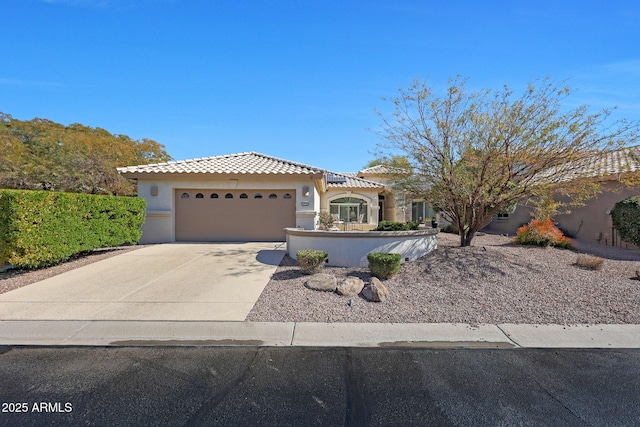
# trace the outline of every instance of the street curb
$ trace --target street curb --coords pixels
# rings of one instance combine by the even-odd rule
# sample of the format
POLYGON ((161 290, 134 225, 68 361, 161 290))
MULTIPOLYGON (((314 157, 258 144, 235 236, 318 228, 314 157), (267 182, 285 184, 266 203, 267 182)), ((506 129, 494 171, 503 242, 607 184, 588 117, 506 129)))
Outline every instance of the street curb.
POLYGON ((508 324, 492 325, 400 323, 376 323, 212 322, 184 321, 180 322, 154 321, 14 321, 0 321, 0 345, 53 346, 231 346, 326 347, 447 348, 640 348, 640 325, 536 325, 508 324))

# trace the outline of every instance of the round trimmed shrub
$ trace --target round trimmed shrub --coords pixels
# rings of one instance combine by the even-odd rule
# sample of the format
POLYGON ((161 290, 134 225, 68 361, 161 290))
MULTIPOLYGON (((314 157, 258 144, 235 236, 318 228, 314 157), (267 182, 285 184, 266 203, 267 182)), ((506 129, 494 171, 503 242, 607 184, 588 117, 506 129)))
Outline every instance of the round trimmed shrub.
POLYGON ((389 253, 372 252, 367 255, 370 270, 372 275, 380 279, 387 279, 398 273, 400 271, 401 259, 401 254, 389 253))
POLYGON ((636 245, 640 245, 640 196, 632 196, 615 204, 614 208, 610 212, 612 219, 613 226, 616 230, 622 240, 636 245))
POLYGON ((328 257, 328 253, 326 251, 316 250, 300 250, 296 252, 297 262, 301 269, 305 274, 311 275, 319 273, 323 268, 326 261, 328 257))

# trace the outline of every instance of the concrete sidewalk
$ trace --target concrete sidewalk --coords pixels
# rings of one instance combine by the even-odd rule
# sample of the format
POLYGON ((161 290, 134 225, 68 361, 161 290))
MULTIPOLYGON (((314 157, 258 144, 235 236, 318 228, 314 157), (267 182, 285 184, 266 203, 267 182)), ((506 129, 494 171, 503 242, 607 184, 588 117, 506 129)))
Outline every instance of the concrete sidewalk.
POLYGON ((518 325, 510 324, 473 326, 461 324, 301 323, 206 322, 120 321, 25 321, 8 320, 0 322, 0 345, 93 346, 284 346, 379 347, 471 348, 640 348, 640 325, 518 325))

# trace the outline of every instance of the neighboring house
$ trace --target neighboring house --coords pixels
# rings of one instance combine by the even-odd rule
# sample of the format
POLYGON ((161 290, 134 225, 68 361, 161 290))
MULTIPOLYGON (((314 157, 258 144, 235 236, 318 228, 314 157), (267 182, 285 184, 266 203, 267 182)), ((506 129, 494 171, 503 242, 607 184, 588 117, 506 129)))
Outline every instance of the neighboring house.
MULTIPOLYGON (((602 186, 602 192, 597 196, 587 201, 584 206, 571 208, 571 214, 559 215, 554 218, 558 227, 564 231, 569 237, 583 241, 613 246, 630 247, 634 246, 621 241, 613 228, 609 213, 616 203, 629 197, 640 194, 640 185, 629 186, 622 184, 621 180, 631 174, 640 174, 640 146, 634 146, 616 151, 597 157, 578 172, 582 176, 594 176, 601 180, 602 186)), ((514 235, 518 228, 531 220, 531 211, 525 204, 519 204, 514 213, 498 215, 483 231, 514 235)))
POLYGON ((398 208, 395 194, 384 185, 385 170, 370 168, 357 173, 338 173, 253 152, 241 153, 180 161, 118 168, 118 172, 127 178, 137 180, 139 196, 147 200, 147 215, 141 243, 155 243, 181 241, 285 241, 285 227, 317 229, 319 212, 326 211, 335 214, 339 220, 358 229, 374 229, 380 220, 405 221, 407 210, 403 203, 398 208))

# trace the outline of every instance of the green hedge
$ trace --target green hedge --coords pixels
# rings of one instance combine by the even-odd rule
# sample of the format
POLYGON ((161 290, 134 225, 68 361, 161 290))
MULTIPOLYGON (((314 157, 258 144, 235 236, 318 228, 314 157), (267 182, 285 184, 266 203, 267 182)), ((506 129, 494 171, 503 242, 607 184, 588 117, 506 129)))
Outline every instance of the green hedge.
POLYGON ((137 243, 142 233, 141 229, 145 218, 146 201, 141 198, 93 195, 44 191, 12 190, 0 190, 0 265, 7 263, 19 268, 38 268, 57 264, 77 254, 99 248, 137 243))
POLYGON ((640 245, 640 196, 633 196, 615 204, 614 208, 610 211, 613 226, 618 232, 621 239, 625 241, 636 245, 640 245))
POLYGON ((381 279, 387 279, 398 273, 400 271, 401 261, 401 254, 389 253, 372 252, 367 255, 370 270, 372 275, 381 279))
POLYGON ((403 223, 384 220, 379 222, 378 226, 371 231, 398 231, 419 230, 419 224, 414 222, 403 223))

